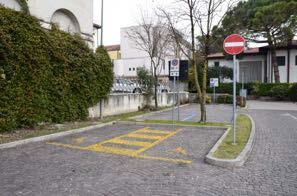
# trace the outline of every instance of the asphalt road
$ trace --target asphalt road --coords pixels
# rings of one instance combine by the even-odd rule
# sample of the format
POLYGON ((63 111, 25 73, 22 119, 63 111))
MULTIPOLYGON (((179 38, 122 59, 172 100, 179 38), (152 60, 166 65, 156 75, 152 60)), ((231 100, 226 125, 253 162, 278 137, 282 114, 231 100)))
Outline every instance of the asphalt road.
POLYGON ((0 195, 138 195, 271 195, 296 195, 297 189, 297 110, 284 110, 281 105, 276 108, 259 108, 254 105, 253 109, 245 110, 254 118, 256 125, 256 137, 254 149, 244 167, 231 170, 217 167, 204 163, 204 157, 217 140, 222 135, 223 130, 188 127, 178 127, 174 131, 171 126, 134 125, 122 123, 92 131, 61 138, 54 141, 31 144, 0 151, 0 195), (128 150, 121 140, 128 140, 133 144, 128 150), (122 150, 111 150, 115 148, 122 150))

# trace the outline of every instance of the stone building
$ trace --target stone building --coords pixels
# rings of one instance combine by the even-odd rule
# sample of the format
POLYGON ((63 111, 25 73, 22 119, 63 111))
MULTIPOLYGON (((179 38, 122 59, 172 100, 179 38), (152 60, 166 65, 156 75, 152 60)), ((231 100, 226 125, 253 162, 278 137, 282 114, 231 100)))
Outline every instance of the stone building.
MULTIPOLYGON (((90 47, 94 47, 93 24, 93 0, 27 0, 30 15, 31 15, 39 19, 42 26, 49 29, 51 28, 51 23, 56 23, 61 30, 71 33, 76 33, 80 34, 83 39, 87 42, 90 47)), ((4 5, 6 7, 20 11, 21 9, 21 5, 20 0, 0 0, 0 4, 4 5)))

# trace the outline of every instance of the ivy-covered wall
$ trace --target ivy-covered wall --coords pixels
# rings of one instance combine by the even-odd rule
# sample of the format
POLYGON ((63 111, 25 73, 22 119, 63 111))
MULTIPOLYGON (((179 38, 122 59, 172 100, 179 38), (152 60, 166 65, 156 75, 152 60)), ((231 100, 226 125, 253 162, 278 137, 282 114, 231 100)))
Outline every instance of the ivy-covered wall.
POLYGON ((27 0, 17 0, 17 1, 19 4, 21 8, 21 11, 25 13, 25 14, 29 14, 29 10, 27 2, 27 0))
POLYGON ((17 12, 0 6, 0 131, 7 131, 22 127, 30 126, 30 127, 42 122, 61 122, 82 119, 88 117, 88 108, 96 104, 100 98, 107 96, 112 85, 113 79, 112 65, 107 53, 102 48, 94 54, 80 37, 62 32, 56 29, 49 31, 41 27, 37 19, 22 12, 17 12))

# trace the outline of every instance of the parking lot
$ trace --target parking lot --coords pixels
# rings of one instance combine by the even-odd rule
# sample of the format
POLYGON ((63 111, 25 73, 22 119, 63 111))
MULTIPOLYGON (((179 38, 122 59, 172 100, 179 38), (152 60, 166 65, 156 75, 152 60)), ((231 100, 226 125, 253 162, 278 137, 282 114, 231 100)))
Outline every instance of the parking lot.
MULTIPOLYGON (((209 122, 230 123, 232 119, 233 112, 232 107, 232 105, 220 104, 216 104, 218 105, 207 105, 207 121, 209 122)), ((200 109, 198 104, 187 104, 189 105, 184 105, 180 107, 180 121, 189 121, 198 122, 200 119, 200 109)), ((160 112, 154 113, 152 113, 135 118, 137 120, 171 120, 172 118, 172 109, 168 109, 168 110, 160 112)), ((178 118, 178 110, 179 109, 175 108, 174 113, 174 119, 177 120, 178 118)))
POLYGON ((223 133, 224 129, 187 127, 177 127, 173 130, 172 126, 164 125, 148 125, 119 123, 114 125, 105 127, 95 130, 60 138, 55 140, 27 145, 2 151, 0 159, 1 174, 0 195, 70 195, 84 195, 88 193, 92 195, 158 195, 167 190, 169 194, 179 190, 182 195, 182 189, 177 188, 184 183, 182 179, 189 178, 196 178, 203 172, 203 167, 198 170, 194 169, 199 165, 209 167, 204 162, 205 155, 223 133), (165 190, 161 188, 168 185, 172 188, 165 190))
MULTIPOLYGON (((297 189, 297 159, 296 155, 297 141, 296 119, 297 115, 297 110, 285 110, 297 105, 291 105, 278 103, 277 107, 269 108, 257 107, 258 102, 252 102, 248 105, 251 109, 244 110, 255 119, 256 129, 255 144, 250 156, 244 166, 240 168, 228 169, 209 165, 204 162, 205 156, 223 133, 223 129, 186 126, 177 126, 173 129, 173 125, 159 125, 130 122, 121 122, 90 131, 59 138, 54 140, 24 145, 0 151, 0 195, 101 195, 115 195, 123 196, 140 195, 222 195, 296 195, 297 189)), ((185 114, 191 110, 196 111, 197 107, 189 106, 183 107, 181 113, 185 114)), ((216 120, 226 118, 222 110, 216 120)), ((215 113, 209 109, 208 114, 215 113)), ((226 110, 226 116, 230 111, 226 110)), ((222 105, 221 107, 230 107, 222 105)))

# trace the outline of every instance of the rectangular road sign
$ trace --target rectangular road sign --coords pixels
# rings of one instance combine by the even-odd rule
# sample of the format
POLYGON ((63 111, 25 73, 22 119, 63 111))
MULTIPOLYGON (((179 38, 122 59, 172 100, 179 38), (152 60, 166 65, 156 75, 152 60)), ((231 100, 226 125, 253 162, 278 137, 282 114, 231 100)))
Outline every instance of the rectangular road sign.
POLYGON ((219 85, 219 79, 217 78, 210 78, 210 87, 218 87, 219 85))
POLYGON ((172 59, 170 62, 170 76, 173 76, 178 77, 179 75, 180 60, 178 59, 172 59))

